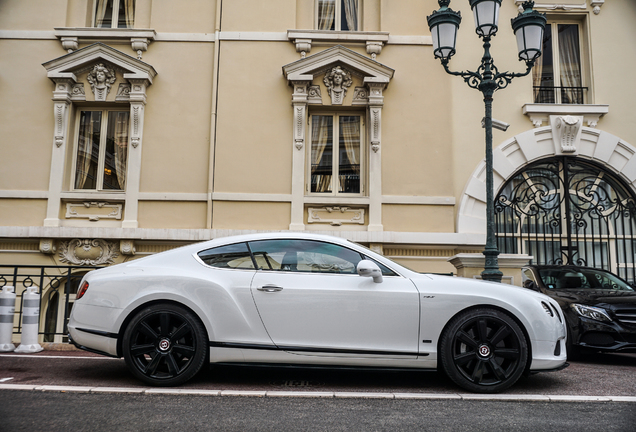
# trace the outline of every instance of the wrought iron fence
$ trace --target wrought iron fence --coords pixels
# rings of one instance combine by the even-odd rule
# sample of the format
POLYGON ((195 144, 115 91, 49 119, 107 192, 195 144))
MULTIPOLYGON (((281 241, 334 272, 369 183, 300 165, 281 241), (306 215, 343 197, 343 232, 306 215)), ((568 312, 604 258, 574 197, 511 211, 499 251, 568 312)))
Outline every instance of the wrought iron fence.
POLYGON ((585 96, 588 89, 587 87, 568 87, 534 86, 534 103, 545 103, 578 104, 585 104, 585 96))
POLYGON ((88 271, 102 267, 94 266, 48 266, 26 265, 0 265, 0 289, 4 286, 15 286, 16 300, 14 327, 14 334, 21 333, 23 312, 23 293, 30 287, 37 287, 40 294, 40 305, 39 332, 44 342, 67 342, 67 324, 73 302, 81 279, 88 271))

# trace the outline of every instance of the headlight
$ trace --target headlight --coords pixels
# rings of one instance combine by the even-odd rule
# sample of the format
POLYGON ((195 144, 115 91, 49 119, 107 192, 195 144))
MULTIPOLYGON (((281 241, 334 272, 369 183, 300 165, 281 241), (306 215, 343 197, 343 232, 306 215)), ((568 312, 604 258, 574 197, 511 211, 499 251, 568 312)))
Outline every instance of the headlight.
POLYGON ((546 313, 551 317, 553 317, 554 316, 552 311, 548 305, 544 302, 541 302, 541 304, 546 313))
POLYGON ((611 322, 612 320, 609 316, 606 310, 596 307, 587 306, 579 304, 573 303, 571 307, 578 315, 595 320, 605 322, 611 322))

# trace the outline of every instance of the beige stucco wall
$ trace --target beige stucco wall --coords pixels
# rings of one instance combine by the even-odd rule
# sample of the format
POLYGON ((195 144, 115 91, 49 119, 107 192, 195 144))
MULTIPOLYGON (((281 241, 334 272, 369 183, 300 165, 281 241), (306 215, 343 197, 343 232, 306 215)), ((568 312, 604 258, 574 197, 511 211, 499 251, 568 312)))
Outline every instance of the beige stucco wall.
POLYGON ((0 158, 1 164, 0 189, 11 190, 48 190, 54 122, 52 97, 53 83, 47 79, 45 71, 40 64, 51 55, 59 55, 58 48, 59 44, 53 41, 30 41, 0 40, 0 59, 12 59, 10 68, 6 62, 4 67, 0 65, 0 158))
POLYGON ((206 204, 199 202, 176 202, 154 201, 141 201, 139 204, 139 228, 154 228, 199 229, 206 227, 206 204))
POLYGON ((176 33, 213 33, 216 17, 216 1, 210 0, 190 0, 185 2, 165 1, 153 1, 151 4, 151 13, 149 27, 163 32, 176 33))
POLYGON ((140 192, 178 192, 201 193, 207 192, 210 151, 210 135, 212 86, 213 44, 189 43, 168 43, 156 42, 144 57, 144 60, 153 65, 159 73, 147 91, 147 103, 145 111, 140 192))
POLYGON ((292 44, 261 42, 243 42, 223 41, 221 45, 221 69, 232 72, 222 74, 219 78, 219 86, 217 132, 215 151, 215 192, 222 192, 286 194, 292 192, 290 185, 293 142, 292 135, 293 113, 291 103, 291 89, 282 75, 280 66, 274 67, 271 63, 271 58, 286 59, 296 59, 297 55, 292 44))
POLYGON ((41 225, 46 213, 46 200, 36 199, 0 199, 0 215, 2 215, 2 224, 8 226, 36 226, 41 225))
POLYGON ((218 229, 261 230, 285 230, 289 227, 290 203, 284 203, 246 202, 226 201, 215 201, 214 208, 213 228, 218 229))
POLYGON ((386 205, 382 205, 384 230, 388 231, 409 232, 421 232, 423 227, 426 227, 426 232, 454 232, 454 217, 453 206, 415 205, 386 205))

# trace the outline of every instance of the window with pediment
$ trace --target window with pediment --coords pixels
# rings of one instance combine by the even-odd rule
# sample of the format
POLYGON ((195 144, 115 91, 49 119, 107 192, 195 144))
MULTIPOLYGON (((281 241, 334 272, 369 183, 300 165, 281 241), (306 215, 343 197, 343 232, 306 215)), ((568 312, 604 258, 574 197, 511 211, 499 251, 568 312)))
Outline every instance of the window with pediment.
POLYGON ((316 29, 321 30, 346 31, 360 31, 360 5, 361 1, 357 0, 316 0, 315 5, 316 29))
POLYGON ((96 0, 95 3, 93 27, 98 28, 133 28, 134 26, 135 0, 96 0))

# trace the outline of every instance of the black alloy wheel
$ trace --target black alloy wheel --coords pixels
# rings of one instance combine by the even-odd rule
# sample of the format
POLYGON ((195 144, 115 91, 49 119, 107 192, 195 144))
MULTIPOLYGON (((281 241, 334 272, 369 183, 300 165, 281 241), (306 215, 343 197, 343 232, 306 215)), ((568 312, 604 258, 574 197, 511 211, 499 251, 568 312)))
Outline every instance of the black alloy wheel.
POLYGON ((458 385, 470 391, 481 393, 498 393, 512 385, 522 376, 528 360, 528 345, 524 334, 518 324, 506 313, 493 309, 481 308, 461 313, 450 322, 441 339, 441 364, 448 377, 458 385))
POLYGON ((138 312, 127 326, 123 339, 123 353, 127 366, 136 377, 149 384, 157 386, 173 386, 183 384, 194 376, 202 367, 206 358, 207 350, 207 343, 206 332, 198 317, 185 308, 172 304, 154 304, 138 312))

